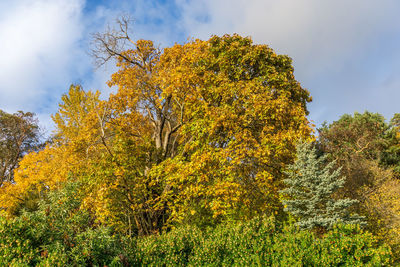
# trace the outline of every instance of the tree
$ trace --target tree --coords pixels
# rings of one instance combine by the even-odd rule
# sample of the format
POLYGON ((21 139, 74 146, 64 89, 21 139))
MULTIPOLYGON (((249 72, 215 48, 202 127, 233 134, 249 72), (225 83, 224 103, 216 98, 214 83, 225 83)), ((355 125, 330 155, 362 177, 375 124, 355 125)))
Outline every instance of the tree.
MULTIPOLYGON (((132 234, 145 235, 159 231, 168 226, 185 221, 200 224, 235 219, 250 218, 263 213, 277 213, 283 211, 278 192, 282 185, 283 171, 286 165, 294 160, 294 147, 297 140, 310 138, 311 128, 306 117, 306 105, 311 99, 308 92, 295 80, 290 57, 277 55, 267 45, 254 45, 250 39, 235 35, 215 36, 206 41, 195 40, 183 45, 175 45, 162 51, 156 48, 151 41, 141 40, 133 42, 126 33, 126 27, 121 27, 122 33, 111 32, 106 35, 98 35, 101 52, 107 53, 104 59, 115 59, 120 70, 112 75, 109 85, 119 89, 106 100, 100 100, 98 93, 86 92, 78 86, 72 86, 67 94, 63 96, 59 111, 53 118, 56 124, 56 135, 53 143, 41 153, 28 155, 23 167, 18 169, 18 182, 3 188, 14 201, 12 205, 21 201, 26 193, 32 190, 43 191, 55 188, 71 174, 85 183, 84 189, 86 197, 81 204, 94 213, 100 221, 132 234), (114 43, 123 39, 132 46, 124 49, 114 43)), ((5 196, 0 205, 10 205, 5 196)))
MULTIPOLYGON (((159 50, 151 41, 141 40, 134 41, 129 34, 129 19, 122 18, 117 21, 118 29, 109 29, 104 33, 95 34, 93 54, 100 65, 112 59, 116 60, 119 71, 112 75, 109 85, 118 87, 117 93, 110 96, 109 102, 113 109, 113 125, 118 125, 119 132, 123 134, 126 142, 143 143, 150 139, 153 147, 145 153, 144 170, 140 171, 147 181, 146 187, 150 189, 156 180, 158 185, 150 191, 157 192, 157 206, 167 207, 158 216, 177 222, 184 220, 188 221, 248 217, 265 212, 277 212, 281 209, 278 193, 284 167, 293 160, 295 142, 301 138, 309 138, 311 130, 306 117, 306 105, 311 99, 308 93, 294 78, 290 57, 275 54, 267 45, 254 45, 250 39, 235 35, 215 36, 206 41, 193 40, 185 44, 159 50)), ((157 224, 157 215, 149 225, 157 224)))
MULTIPOLYGON (((386 176, 381 183, 372 190, 366 197, 366 201, 364 202, 365 208, 368 212, 369 227, 378 238, 385 241, 385 243, 391 245, 394 251, 396 251, 399 256, 400 246, 400 183, 399 179, 393 177, 393 175, 390 170, 386 170, 386 176)), ((381 175, 385 173, 381 173, 381 175)))
POLYGON ((387 137, 387 133, 389 128, 385 121, 385 119, 381 114, 366 112, 362 114, 356 112, 353 116, 346 114, 336 121, 329 125, 325 125, 319 130, 318 147, 324 153, 329 154, 330 159, 336 161, 336 166, 342 168, 342 172, 346 177, 346 182, 342 190, 343 196, 357 199, 361 201, 370 187, 374 184, 379 177, 375 177, 372 170, 380 165, 381 160, 383 153, 387 148, 389 144, 387 137))
MULTIPOLYGON (((35 209, 40 199, 45 199, 48 192, 57 189, 71 174, 86 185, 80 188, 85 196, 82 202, 83 206, 95 214, 97 219, 122 231, 141 234, 148 234, 162 227, 157 224, 153 225, 154 217, 163 210, 163 206, 158 207, 154 202, 159 198, 160 194, 157 181, 149 181, 149 176, 144 175, 146 167, 147 154, 154 150, 150 140, 146 140, 146 131, 142 131, 143 135, 133 135, 125 129, 127 124, 132 122, 119 120, 117 111, 110 108, 112 102, 99 100, 99 92, 85 92, 79 85, 72 85, 68 93, 63 95, 58 111, 53 117, 56 127, 55 135, 52 143, 48 144, 42 151, 30 153, 25 156, 16 172, 15 183, 7 183, 1 188, 0 201, 0 206, 12 215, 18 214, 22 208, 35 209)), ((136 129, 147 128, 140 122, 135 122, 136 129)))
POLYGON ((387 243, 392 245, 394 249, 398 251, 400 242, 400 228, 399 219, 400 211, 398 203, 400 203, 399 195, 400 185, 398 179, 400 162, 399 135, 399 115, 395 114, 390 123, 386 123, 382 115, 375 113, 366 112, 362 114, 344 115, 337 121, 318 130, 320 133, 318 146, 321 151, 330 155, 330 159, 336 161, 336 167, 341 168, 347 180, 339 195, 356 199, 360 201, 354 207, 359 214, 365 215, 368 221, 368 229, 387 243))
POLYGON ((286 56, 276 55, 267 45, 255 45, 250 38, 246 38, 236 35, 225 35, 221 37, 213 36, 207 41, 196 40, 184 45, 176 45, 165 50, 160 59, 161 68, 159 73, 168 86, 164 90, 184 106, 184 123, 179 131, 178 144, 178 153, 160 165, 157 175, 164 175, 176 196, 171 204, 173 220, 180 222, 211 223, 229 219, 249 218, 262 213, 278 213, 282 208, 279 201, 278 191, 281 185, 283 168, 293 161, 295 142, 301 138, 310 138, 311 129, 306 118, 306 103, 312 99, 294 78, 291 59, 286 56))
POLYGON ((335 223, 354 224, 363 224, 363 217, 350 214, 349 208, 358 200, 344 199, 334 199, 334 193, 345 184, 345 178, 340 178, 340 169, 332 170, 334 166, 334 161, 325 165, 327 156, 325 155, 318 158, 316 149, 312 147, 312 144, 303 142, 297 146, 297 158, 293 165, 289 165, 287 173, 288 178, 283 181, 289 186, 280 192, 287 195, 291 198, 283 201, 285 209, 300 220, 296 223, 300 228, 309 229, 315 228, 330 229, 335 223))
POLYGON ((26 112, 19 111, 13 114, 9 114, 0 110, 0 186, 5 182, 14 182, 14 171, 18 166, 20 159, 26 154, 32 151, 38 150, 40 147, 40 132, 37 120, 32 112, 26 112))
POLYGON ((56 135, 51 143, 47 144, 45 148, 39 151, 33 151, 24 156, 15 172, 14 181, 6 181, 1 188, 0 201, 0 206, 7 209, 10 214, 18 213, 20 208, 27 204, 28 199, 31 201, 32 196, 36 201, 45 197, 45 193, 49 190, 53 189, 57 189, 60 184, 66 180, 71 173, 79 176, 89 171, 90 162, 95 160, 99 155, 98 151, 104 150, 101 137, 100 125, 97 120, 97 111, 100 110, 101 102, 98 98, 99 94, 88 93, 84 92, 80 86, 71 86, 69 92, 63 96, 59 111, 53 118, 56 124, 56 135))
POLYGON ((387 131, 386 138, 388 144, 387 148, 383 151, 381 159, 381 163, 386 167, 393 167, 393 171, 396 177, 400 177, 400 114, 396 113, 390 121, 389 126, 388 124, 389 130, 387 131))

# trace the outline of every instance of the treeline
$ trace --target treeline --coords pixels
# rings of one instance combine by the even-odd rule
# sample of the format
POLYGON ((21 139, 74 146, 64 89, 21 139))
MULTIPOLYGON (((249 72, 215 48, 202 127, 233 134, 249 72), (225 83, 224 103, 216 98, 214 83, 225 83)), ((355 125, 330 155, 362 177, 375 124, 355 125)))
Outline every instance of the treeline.
POLYGON ((3 216, 0 226, 0 257, 4 264, 29 264, 138 265, 145 264, 164 265, 296 264, 315 265, 352 265, 356 262, 375 265, 391 264, 398 258, 400 201, 400 155, 399 114, 388 123, 378 114, 369 113, 346 115, 329 125, 324 125, 315 136, 308 118, 307 103, 311 101, 309 94, 295 79, 290 57, 275 54, 267 45, 254 45, 250 39, 237 35, 213 36, 208 41, 196 40, 160 50, 150 41, 130 39, 126 31, 127 21, 121 19, 121 31, 112 31, 95 35, 96 46, 93 52, 100 63, 114 59, 119 69, 110 79, 109 85, 117 88, 106 100, 97 92, 85 91, 78 85, 72 85, 61 101, 58 112, 53 116, 56 130, 51 139, 40 145, 37 123, 31 113, 0 114, 1 167, 5 170, 1 177, 0 200, 3 216), (19 143, 14 142, 23 129, 27 129, 19 143))

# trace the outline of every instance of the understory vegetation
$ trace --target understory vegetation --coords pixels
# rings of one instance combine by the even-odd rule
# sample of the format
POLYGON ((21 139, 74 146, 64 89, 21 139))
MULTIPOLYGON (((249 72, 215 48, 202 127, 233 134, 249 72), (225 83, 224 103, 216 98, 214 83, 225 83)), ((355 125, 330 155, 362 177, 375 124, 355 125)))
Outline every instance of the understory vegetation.
POLYGON ((336 225, 321 237, 310 231, 300 230, 290 222, 283 223, 278 221, 273 217, 257 217, 245 222, 227 222, 214 227, 201 228, 191 225, 181 226, 164 234, 141 237, 130 237, 116 233, 109 227, 97 224, 88 212, 79 211, 81 197, 76 193, 80 185, 75 182, 70 182, 61 190, 49 193, 48 200, 40 202, 38 211, 24 212, 19 216, 10 220, 3 218, 0 223, 0 266, 61 266, 76 265, 99 266, 169 266, 173 265, 186 266, 249 266, 253 265, 264 266, 287 266, 291 265, 318 266, 357 266, 364 264, 371 266, 380 266, 389 265, 392 261, 392 253, 388 246, 380 245, 377 239, 370 233, 364 231, 355 225, 336 225))

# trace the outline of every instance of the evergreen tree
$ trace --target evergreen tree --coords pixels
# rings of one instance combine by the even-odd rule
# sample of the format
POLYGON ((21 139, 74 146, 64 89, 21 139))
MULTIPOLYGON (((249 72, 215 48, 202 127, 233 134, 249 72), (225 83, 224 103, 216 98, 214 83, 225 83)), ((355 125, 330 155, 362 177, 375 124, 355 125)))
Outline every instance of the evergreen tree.
POLYGON ((340 169, 333 170, 334 162, 326 163, 327 154, 318 158, 315 148, 309 143, 302 142, 297 145, 297 159, 288 169, 286 173, 288 178, 283 181, 289 186, 280 192, 290 196, 290 200, 283 201, 285 207, 285 211, 289 212, 299 219, 297 225, 302 229, 307 229, 318 228, 329 229, 336 223, 340 222, 346 224, 364 224, 364 217, 350 214, 349 207, 358 201, 346 198, 337 200, 333 198, 333 194, 345 184, 345 177, 340 178, 340 169))

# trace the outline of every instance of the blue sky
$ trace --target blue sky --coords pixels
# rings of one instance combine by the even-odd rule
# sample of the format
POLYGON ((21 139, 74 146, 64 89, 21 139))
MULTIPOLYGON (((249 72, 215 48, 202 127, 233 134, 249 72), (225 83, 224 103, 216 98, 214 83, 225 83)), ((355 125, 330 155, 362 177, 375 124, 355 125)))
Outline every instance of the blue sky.
POLYGON ((49 132, 52 128, 50 115, 56 112, 61 95, 66 92, 71 83, 80 83, 87 89, 100 89, 106 97, 113 89, 104 85, 116 68, 111 64, 99 69, 94 69, 92 60, 88 54, 91 33, 101 31, 121 13, 130 13, 135 21, 132 35, 136 39, 150 39, 164 47, 183 42, 191 37, 207 39, 213 34, 236 33, 252 37, 255 42, 267 44, 280 54, 287 54, 293 58, 296 78, 313 95, 313 102, 309 105, 310 117, 318 126, 325 120, 329 122, 336 120, 344 113, 363 112, 367 110, 381 113, 388 119, 395 113, 400 113, 400 20, 398 14, 400 10, 400 1, 396 0, 229 0, 125 0, 1 0, 0 8, 0 109, 10 112, 20 110, 36 112, 42 124, 49 132))

